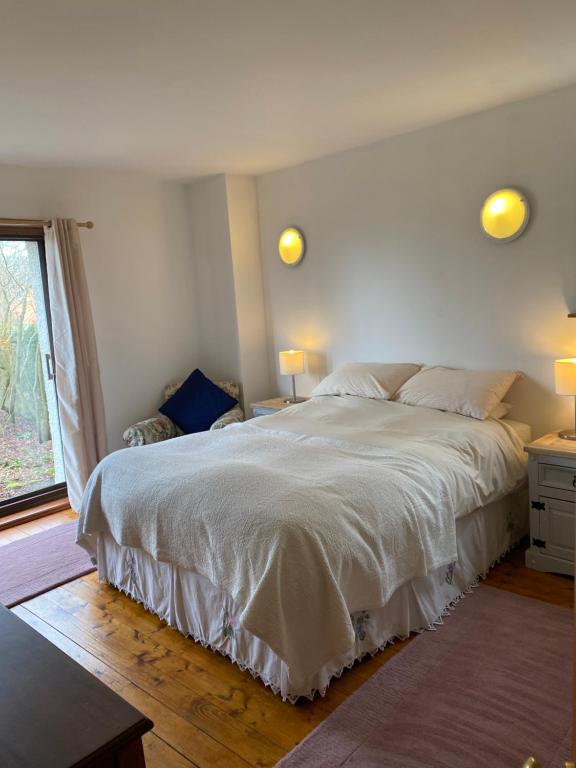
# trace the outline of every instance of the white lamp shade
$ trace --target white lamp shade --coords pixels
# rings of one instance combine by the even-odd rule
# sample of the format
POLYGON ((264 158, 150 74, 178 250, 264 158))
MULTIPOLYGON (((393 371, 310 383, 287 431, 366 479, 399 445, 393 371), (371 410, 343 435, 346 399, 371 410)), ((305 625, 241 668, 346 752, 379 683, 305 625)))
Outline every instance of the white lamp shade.
POLYGON ((300 350, 288 350, 279 352, 279 359, 280 373, 284 375, 296 375, 304 373, 304 351, 300 350))
POLYGON ((576 396, 576 358, 567 358, 555 361, 555 383, 556 393, 562 395, 567 395, 576 396))

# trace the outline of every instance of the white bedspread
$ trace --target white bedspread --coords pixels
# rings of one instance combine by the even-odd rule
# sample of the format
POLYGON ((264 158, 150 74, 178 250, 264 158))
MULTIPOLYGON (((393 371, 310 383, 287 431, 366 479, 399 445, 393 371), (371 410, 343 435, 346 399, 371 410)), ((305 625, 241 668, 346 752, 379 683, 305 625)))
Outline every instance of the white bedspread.
POLYGON ((94 472, 85 491, 78 531, 78 542, 95 556, 95 534, 108 531, 118 544, 141 548, 157 559, 199 573, 230 594, 243 609, 240 622, 286 662, 294 681, 315 671, 333 657, 348 650, 355 640, 351 613, 384 605, 395 590, 405 582, 456 559, 455 519, 512 491, 526 474, 521 441, 512 429, 492 419, 482 422, 466 417, 402 404, 348 397, 321 397, 272 415, 214 432, 185 436, 155 445, 121 450, 105 458, 94 472))

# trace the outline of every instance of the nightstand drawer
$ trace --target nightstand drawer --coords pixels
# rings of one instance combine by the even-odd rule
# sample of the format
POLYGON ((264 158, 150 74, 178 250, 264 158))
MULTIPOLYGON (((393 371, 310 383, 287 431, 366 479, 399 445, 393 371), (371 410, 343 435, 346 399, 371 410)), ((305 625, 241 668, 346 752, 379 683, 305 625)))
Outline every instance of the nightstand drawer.
POLYGON ((572 491, 576 490, 576 469, 558 465, 544 463, 540 463, 538 467, 538 483, 540 485, 572 491))

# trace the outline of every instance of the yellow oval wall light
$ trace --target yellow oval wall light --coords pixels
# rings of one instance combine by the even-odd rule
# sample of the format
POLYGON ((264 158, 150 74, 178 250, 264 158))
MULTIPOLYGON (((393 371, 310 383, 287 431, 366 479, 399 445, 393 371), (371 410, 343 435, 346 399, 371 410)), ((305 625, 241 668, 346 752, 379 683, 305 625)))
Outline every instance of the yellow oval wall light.
POLYGON ((289 266, 295 266, 301 262, 305 254, 306 245, 303 233, 297 227, 289 227, 284 229, 279 238, 278 245, 278 249, 280 257, 283 263, 289 266))
POLYGON ((525 230, 530 218, 530 209, 528 201, 525 195, 516 188, 503 188, 496 191, 487 197, 482 207, 481 214, 481 225, 484 232, 487 236, 499 242, 509 242, 519 237, 525 230))

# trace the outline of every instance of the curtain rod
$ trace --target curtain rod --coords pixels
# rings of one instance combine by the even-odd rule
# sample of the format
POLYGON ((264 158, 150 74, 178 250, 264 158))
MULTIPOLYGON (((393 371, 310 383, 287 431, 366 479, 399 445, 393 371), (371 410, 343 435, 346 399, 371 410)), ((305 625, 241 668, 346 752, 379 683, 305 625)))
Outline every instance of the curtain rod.
MULTIPOLYGON (((39 219, 22 219, 0 218, 0 226, 51 226, 51 220, 39 219)), ((94 229, 94 222, 90 221, 85 221, 83 222, 79 221, 76 226, 89 229, 94 229)))

